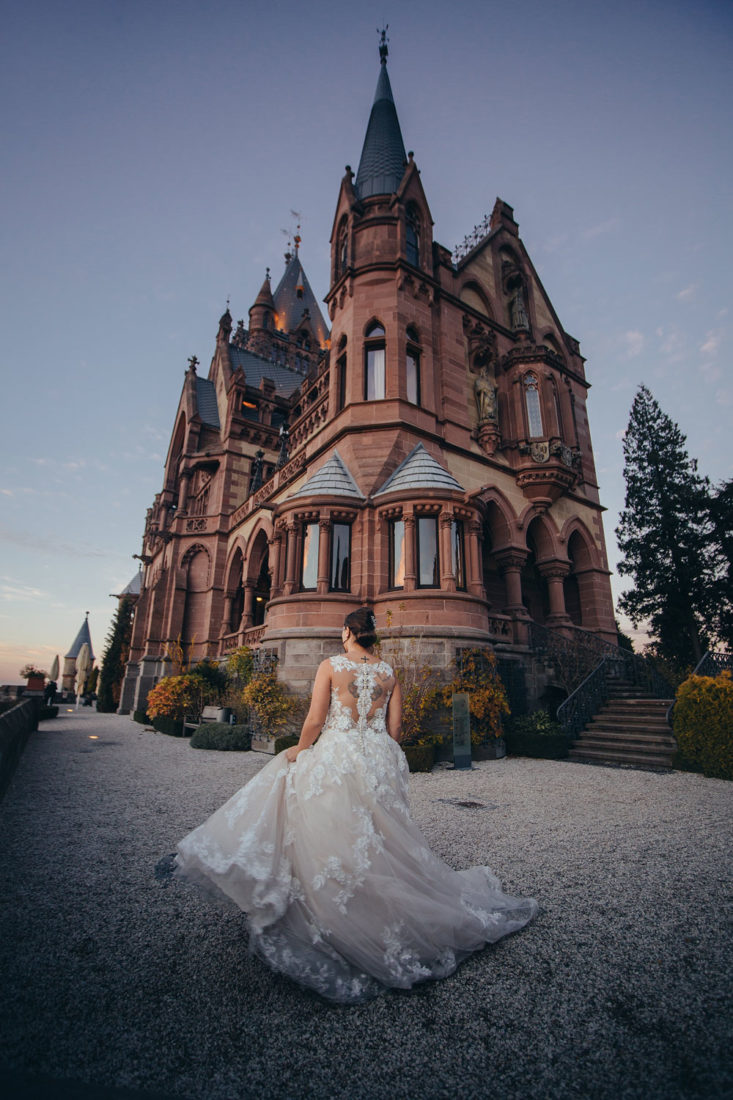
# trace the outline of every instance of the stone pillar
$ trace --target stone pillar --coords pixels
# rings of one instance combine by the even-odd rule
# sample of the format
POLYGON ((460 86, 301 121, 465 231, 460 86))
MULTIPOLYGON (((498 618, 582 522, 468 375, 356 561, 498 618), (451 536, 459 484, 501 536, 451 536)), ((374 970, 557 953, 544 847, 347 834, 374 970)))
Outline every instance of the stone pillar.
POLYGON ((191 474, 188 472, 181 473, 180 481, 177 505, 177 515, 186 514, 187 508, 188 492, 191 474))
POLYGON ((481 549, 481 541, 483 533, 482 523, 475 519, 467 525, 469 534, 466 566, 468 574, 467 579, 468 591, 473 595, 483 599, 487 598, 483 580, 481 549))
POLYGON ((537 569, 541 576, 548 581, 549 613, 547 620, 547 625, 552 627, 573 625, 566 611, 563 582, 569 571, 569 563, 555 562, 538 564, 537 569))
POLYGON ((283 590, 283 595, 290 595, 294 592, 295 584, 296 556, 297 545, 298 525, 292 522, 287 525, 287 551, 286 574, 283 590))
POLYGON ((219 637, 222 637, 233 632, 231 622, 233 600, 233 596, 225 594, 224 599, 223 619, 219 637))
POLYGON ((453 514, 445 511, 440 513, 439 522, 439 537, 441 564, 441 587, 448 591, 456 591, 456 578, 453 569, 451 539, 451 532, 453 520, 453 514))
POLYGON ((328 519, 321 518, 318 525, 319 530, 318 566, 317 575, 317 590, 318 594, 324 594, 328 592, 329 588, 329 539, 330 523, 328 519))
POLYGON ((247 629, 253 626, 253 610, 255 582, 248 579, 244 584, 244 603, 242 619, 242 629, 247 629))
POLYGON ((415 553, 416 549, 415 530, 415 526, 416 520, 413 514, 403 515, 405 538, 405 544, 404 548, 405 562, 404 591, 415 591, 417 581, 415 553))
POLYGON ((280 574, 280 563, 281 535, 279 531, 275 531, 272 537, 268 540, 270 572, 271 578, 271 598, 280 594, 281 585, 280 574))
POLYGON ((516 617, 527 618, 528 613, 522 599, 521 578, 521 570, 527 558, 527 553, 517 550, 508 550, 496 553, 495 557, 500 567, 505 582, 507 603, 504 610, 516 617))

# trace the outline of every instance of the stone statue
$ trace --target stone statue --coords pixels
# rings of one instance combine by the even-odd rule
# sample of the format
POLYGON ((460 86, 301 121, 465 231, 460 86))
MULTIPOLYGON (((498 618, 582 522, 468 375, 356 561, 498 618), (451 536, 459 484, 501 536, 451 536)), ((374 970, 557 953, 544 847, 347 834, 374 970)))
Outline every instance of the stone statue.
POLYGON ((497 390, 487 366, 483 365, 474 383, 475 399, 477 408, 479 425, 487 423, 495 423, 497 419, 497 390))
POLYGON ((529 329, 529 322, 524 299, 523 291, 521 286, 518 286, 510 304, 510 316, 512 329, 515 331, 529 329))

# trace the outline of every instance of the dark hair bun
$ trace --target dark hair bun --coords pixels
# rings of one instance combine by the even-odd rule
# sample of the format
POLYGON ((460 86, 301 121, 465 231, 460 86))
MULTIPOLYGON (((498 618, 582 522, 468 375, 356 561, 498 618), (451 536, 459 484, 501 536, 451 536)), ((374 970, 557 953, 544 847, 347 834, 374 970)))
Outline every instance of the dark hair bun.
POLYGON ((370 648, 376 644, 378 640, 376 629, 376 618, 372 609, 367 607, 361 607, 347 616, 343 625, 347 626, 356 639, 357 643, 365 648, 370 648))

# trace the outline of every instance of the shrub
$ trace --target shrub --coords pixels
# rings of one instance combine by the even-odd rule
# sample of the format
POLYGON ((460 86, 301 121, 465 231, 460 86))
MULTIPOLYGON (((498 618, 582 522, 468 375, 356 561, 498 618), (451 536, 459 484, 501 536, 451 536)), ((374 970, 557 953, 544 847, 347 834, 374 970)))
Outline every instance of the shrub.
POLYGON ((184 719, 161 715, 153 718, 152 721, 153 728, 162 733, 170 736, 181 737, 190 737, 196 728, 192 725, 186 725, 184 719))
POLYGON ((691 676, 678 688, 673 716, 673 728, 678 748, 674 761, 676 767, 703 772, 705 776, 733 780, 733 680, 729 671, 725 671, 715 677, 691 676))
POLYGON ((274 744, 274 752, 277 754, 289 748, 297 745, 299 740, 299 736, 288 734, 276 737, 274 744))
POLYGON ((147 725, 151 724, 150 718, 144 710, 135 710, 132 715, 134 721, 140 724, 147 725))
POLYGON ((510 754, 549 759, 562 759, 567 757, 569 752, 568 740, 560 724, 551 719, 547 711, 538 710, 530 714, 514 718, 509 722, 506 734, 507 750, 510 754))
POLYGON ((402 688, 402 745, 432 745, 441 740, 442 732, 429 724, 442 700, 441 687, 435 671, 428 665, 420 666, 409 664, 395 672, 402 688))
POLYGON ((490 651, 481 649, 463 650, 453 662, 456 670, 452 682, 445 687, 442 692, 446 706, 450 706, 453 693, 469 693, 469 710, 471 718, 471 743, 478 745, 503 735, 502 715, 508 715, 510 711, 504 687, 496 668, 496 658, 490 651))
POLYGON ((216 687, 199 672, 191 672, 161 679, 149 692, 146 707, 147 712, 151 718, 164 717, 181 719, 187 716, 191 718, 198 719, 205 705, 216 701, 218 693, 216 687))
POLYGON ((248 751, 251 747, 251 733, 245 725, 233 725, 221 722, 215 722, 199 726, 191 738, 190 744, 192 748, 228 751, 248 751))
POLYGON ((431 744, 414 744, 404 746, 404 750, 410 772, 430 772, 433 766, 435 755, 435 747, 431 744))
POLYGON ((39 716, 39 720, 48 720, 57 717, 59 709, 58 705, 53 705, 47 706, 45 705, 40 708, 39 716))
POLYGON ((254 676, 242 691, 242 700, 253 712, 260 730, 266 734, 272 734, 280 730, 299 714, 303 708, 303 701, 289 694, 282 682, 278 680, 275 670, 271 669, 254 676))

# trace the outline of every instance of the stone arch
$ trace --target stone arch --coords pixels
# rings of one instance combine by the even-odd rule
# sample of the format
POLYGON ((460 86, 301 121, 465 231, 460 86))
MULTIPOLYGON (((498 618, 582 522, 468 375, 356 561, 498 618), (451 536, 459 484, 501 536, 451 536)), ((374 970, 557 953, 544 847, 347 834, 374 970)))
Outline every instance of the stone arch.
POLYGON ((225 627, 227 633, 233 633, 239 630, 244 609, 244 559, 241 546, 237 544, 226 568, 225 605, 227 610, 225 627))
POLYGON ((384 324, 377 316, 372 316, 364 327, 363 332, 365 339, 378 338, 384 337, 386 334, 386 329, 384 324), (377 331, 377 328, 382 329, 381 333, 377 331))
POLYGON ((567 523, 562 534, 566 537, 567 553, 570 564, 569 571, 563 582, 566 610, 574 625, 589 629, 598 626, 595 603, 595 579, 601 569, 598 553, 593 540, 584 524, 576 517, 567 523))
POLYGON ((485 292, 475 280, 468 280, 461 288, 459 292, 459 298, 464 304, 488 317, 493 317, 493 313, 487 296, 485 292))
POLYGON ((526 532, 526 543, 528 554, 522 569, 521 579, 522 591, 522 600, 532 619, 541 624, 545 623, 550 613, 549 589, 547 580, 540 570, 540 565, 557 558, 556 543, 556 531, 553 535, 551 521, 544 514, 536 514, 529 522, 526 532))
POLYGON ((197 649, 203 655, 209 631, 207 615, 211 569, 211 561, 207 548, 200 544, 195 544, 186 550, 181 560, 181 570, 183 574, 185 595, 181 632, 181 642, 189 661, 197 649))
POLYGON ((269 567, 269 538, 271 534, 263 523, 250 537, 245 568, 245 594, 244 613, 246 626, 259 626, 264 623, 267 606, 270 600, 271 582, 269 567))

